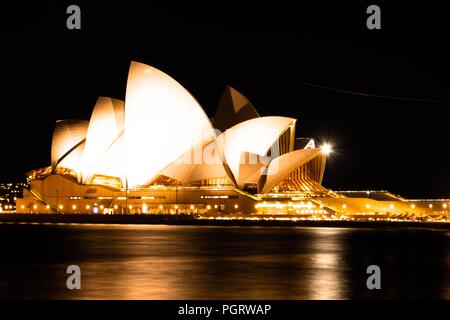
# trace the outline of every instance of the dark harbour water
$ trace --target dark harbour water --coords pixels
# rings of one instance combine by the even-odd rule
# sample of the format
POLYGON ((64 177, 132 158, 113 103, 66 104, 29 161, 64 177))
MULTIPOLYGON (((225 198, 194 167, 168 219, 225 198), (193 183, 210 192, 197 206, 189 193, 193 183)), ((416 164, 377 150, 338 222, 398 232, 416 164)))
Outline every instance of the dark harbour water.
POLYGON ((395 228, 383 230, 344 228, 258 227, 229 227, 106 225, 68 225, 0 224, 0 298, 5 299, 399 299, 450 299, 450 230, 420 230, 395 228), (82 274, 82 289, 70 291, 66 287, 66 267, 73 264, 80 265, 82 274), (380 265, 382 290, 370 291, 366 288, 366 267, 372 264, 380 265))

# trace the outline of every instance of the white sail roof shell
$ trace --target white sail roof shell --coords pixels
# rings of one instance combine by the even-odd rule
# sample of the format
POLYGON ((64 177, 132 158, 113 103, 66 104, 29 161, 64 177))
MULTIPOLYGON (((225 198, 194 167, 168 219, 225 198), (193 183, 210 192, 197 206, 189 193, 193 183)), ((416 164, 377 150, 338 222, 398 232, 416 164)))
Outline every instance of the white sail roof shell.
POLYGON ((84 120, 60 120, 56 122, 53 134, 51 150, 51 164, 54 171, 59 165, 79 172, 81 168, 81 163, 84 145, 84 141, 86 138, 89 122, 84 120))
POLYGON ((242 152, 241 155, 238 176, 236 182, 238 187, 241 189, 243 188, 245 184, 257 184, 260 176, 264 171, 270 161, 270 157, 262 156, 254 154, 247 152, 242 152))
MULTIPOLYGON (((285 131, 291 126, 295 125, 296 119, 287 117, 271 116, 263 117, 251 119, 240 123, 227 130, 218 137, 217 141, 223 161, 228 165, 234 177, 234 181, 238 184, 244 183, 248 176, 241 178, 239 173, 241 168, 241 153, 246 152, 262 157, 257 161, 263 163, 266 161, 264 158, 270 148, 285 131)), ((261 169, 261 166, 254 166, 255 170, 261 169)))
POLYGON ((88 183, 94 175, 102 175, 120 178, 124 187, 125 185, 125 170, 124 147, 123 139, 125 110, 123 101, 105 97, 99 97, 92 113, 86 138, 86 142, 84 151, 82 172, 83 176, 83 183, 88 183))
POLYGON ((218 151, 216 141, 214 140, 202 146, 194 147, 159 172, 159 174, 178 180, 184 183, 214 178, 228 177, 218 151))
POLYGON ((132 187, 142 185, 156 177, 158 172, 186 152, 193 146, 205 141, 209 141, 215 137, 210 121, 199 104, 190 93, 171 77, 159 70, 150 66, 132 61, 129 72, 126 92, 125 109, 125 126, 126 166, 128 185, 132 187))
POLYGON ((223 132, 237 124, 244 121, 255 118, 259 118, 259 115, 254 107, 246 97, 242 94, 233 88, 229 86, 227 86, 222 96, 217 109, 214 119, 214 127, 222 132, 223 132))
POLYGON ((265 177, 261 176, 259 184, 259 193, 263 194, 268 192, 291 173, 293 171, 321 154, 321 148, 308 148, 306 149, 300 149, 280 156, 272 160, 269 164, 267 168, 265 174, 264 172, 265 177))

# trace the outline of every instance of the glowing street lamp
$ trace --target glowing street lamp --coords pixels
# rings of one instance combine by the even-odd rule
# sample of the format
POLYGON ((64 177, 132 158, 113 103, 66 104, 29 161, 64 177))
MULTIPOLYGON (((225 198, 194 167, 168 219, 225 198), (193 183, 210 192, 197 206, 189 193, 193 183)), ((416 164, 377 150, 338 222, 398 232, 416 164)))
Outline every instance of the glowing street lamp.
POLYGON ((323 144, 321 147, 320 147, 323 154, 327 155, 331 154, 333 150, 332 151, 332 146, 328 143, 323 144))

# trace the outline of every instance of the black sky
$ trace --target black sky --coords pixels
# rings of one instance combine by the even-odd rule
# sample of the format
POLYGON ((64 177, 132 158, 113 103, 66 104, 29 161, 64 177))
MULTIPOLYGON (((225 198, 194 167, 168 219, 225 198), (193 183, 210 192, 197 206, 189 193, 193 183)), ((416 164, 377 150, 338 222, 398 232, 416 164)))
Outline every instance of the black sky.
POLYGON ((385 189, 410 197, 450 197, 449 138, 448 128, 450 103, 418 102, 334 92, 291 81, 285 77, 339 89, 400 97, 450 100, 450 51, 447 45, 449 37, 440 8, 382 8, 382 30, 368 31, 365 27, 365 5, 334 8, 256 7, 237 9, 233 7, 184 8, 180 9, 141 6, 129 4, 112 7, 82 5, 82 31, 65 30, 65 4, 41 6, 26 12, 17 8, 2 12, 2 41, 0 65, 2 83, 1 138, 2 167, 0 181, 21 179, 27 170, 48 165, 50 160, 50 144, 54 122, 59 119, 88 119, 98 95, 124 99, 127 73, 130 61, 135 60, 155 66, 172 76, 190 91, 209 115, 213 115, 225 85, 229 84, 245 94, 262 116, 281 115, 298 118, 297 136, 305 136, 332 143, 337 151, 327 164, 324 185, 333 189, 385 189))

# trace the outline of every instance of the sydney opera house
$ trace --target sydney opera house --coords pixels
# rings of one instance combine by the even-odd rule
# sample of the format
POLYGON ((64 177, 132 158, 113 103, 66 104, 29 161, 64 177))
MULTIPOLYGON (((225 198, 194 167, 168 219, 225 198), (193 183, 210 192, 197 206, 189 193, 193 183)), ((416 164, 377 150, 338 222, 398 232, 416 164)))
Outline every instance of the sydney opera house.
POLYGON ((125 101, 104 97, 98 98, 89 120, 61 120, 56 123, 51 144, 51 162, 49 166, 29 172, 30 189, 26 190, 22 199, 17 199, 17 213, 85 213, 114 214, 191 213, 195 214, 234 213, 282 213, 312 216, 375 214, 414 214, 418 215, 443 214, 448 210, 444 201, 427 201, 413 202, 388 193, 358 194, 335 193, 321 186, 329 147, 317 147, 311 138, 296 138, 296 119, 278 116, 260 116, 248 99, 233 88, 227 87, 220 101, 214 117, 210 119, 196 100, 182 85, 160 70, 138 62, 131 62, 126 87, 125 101))

